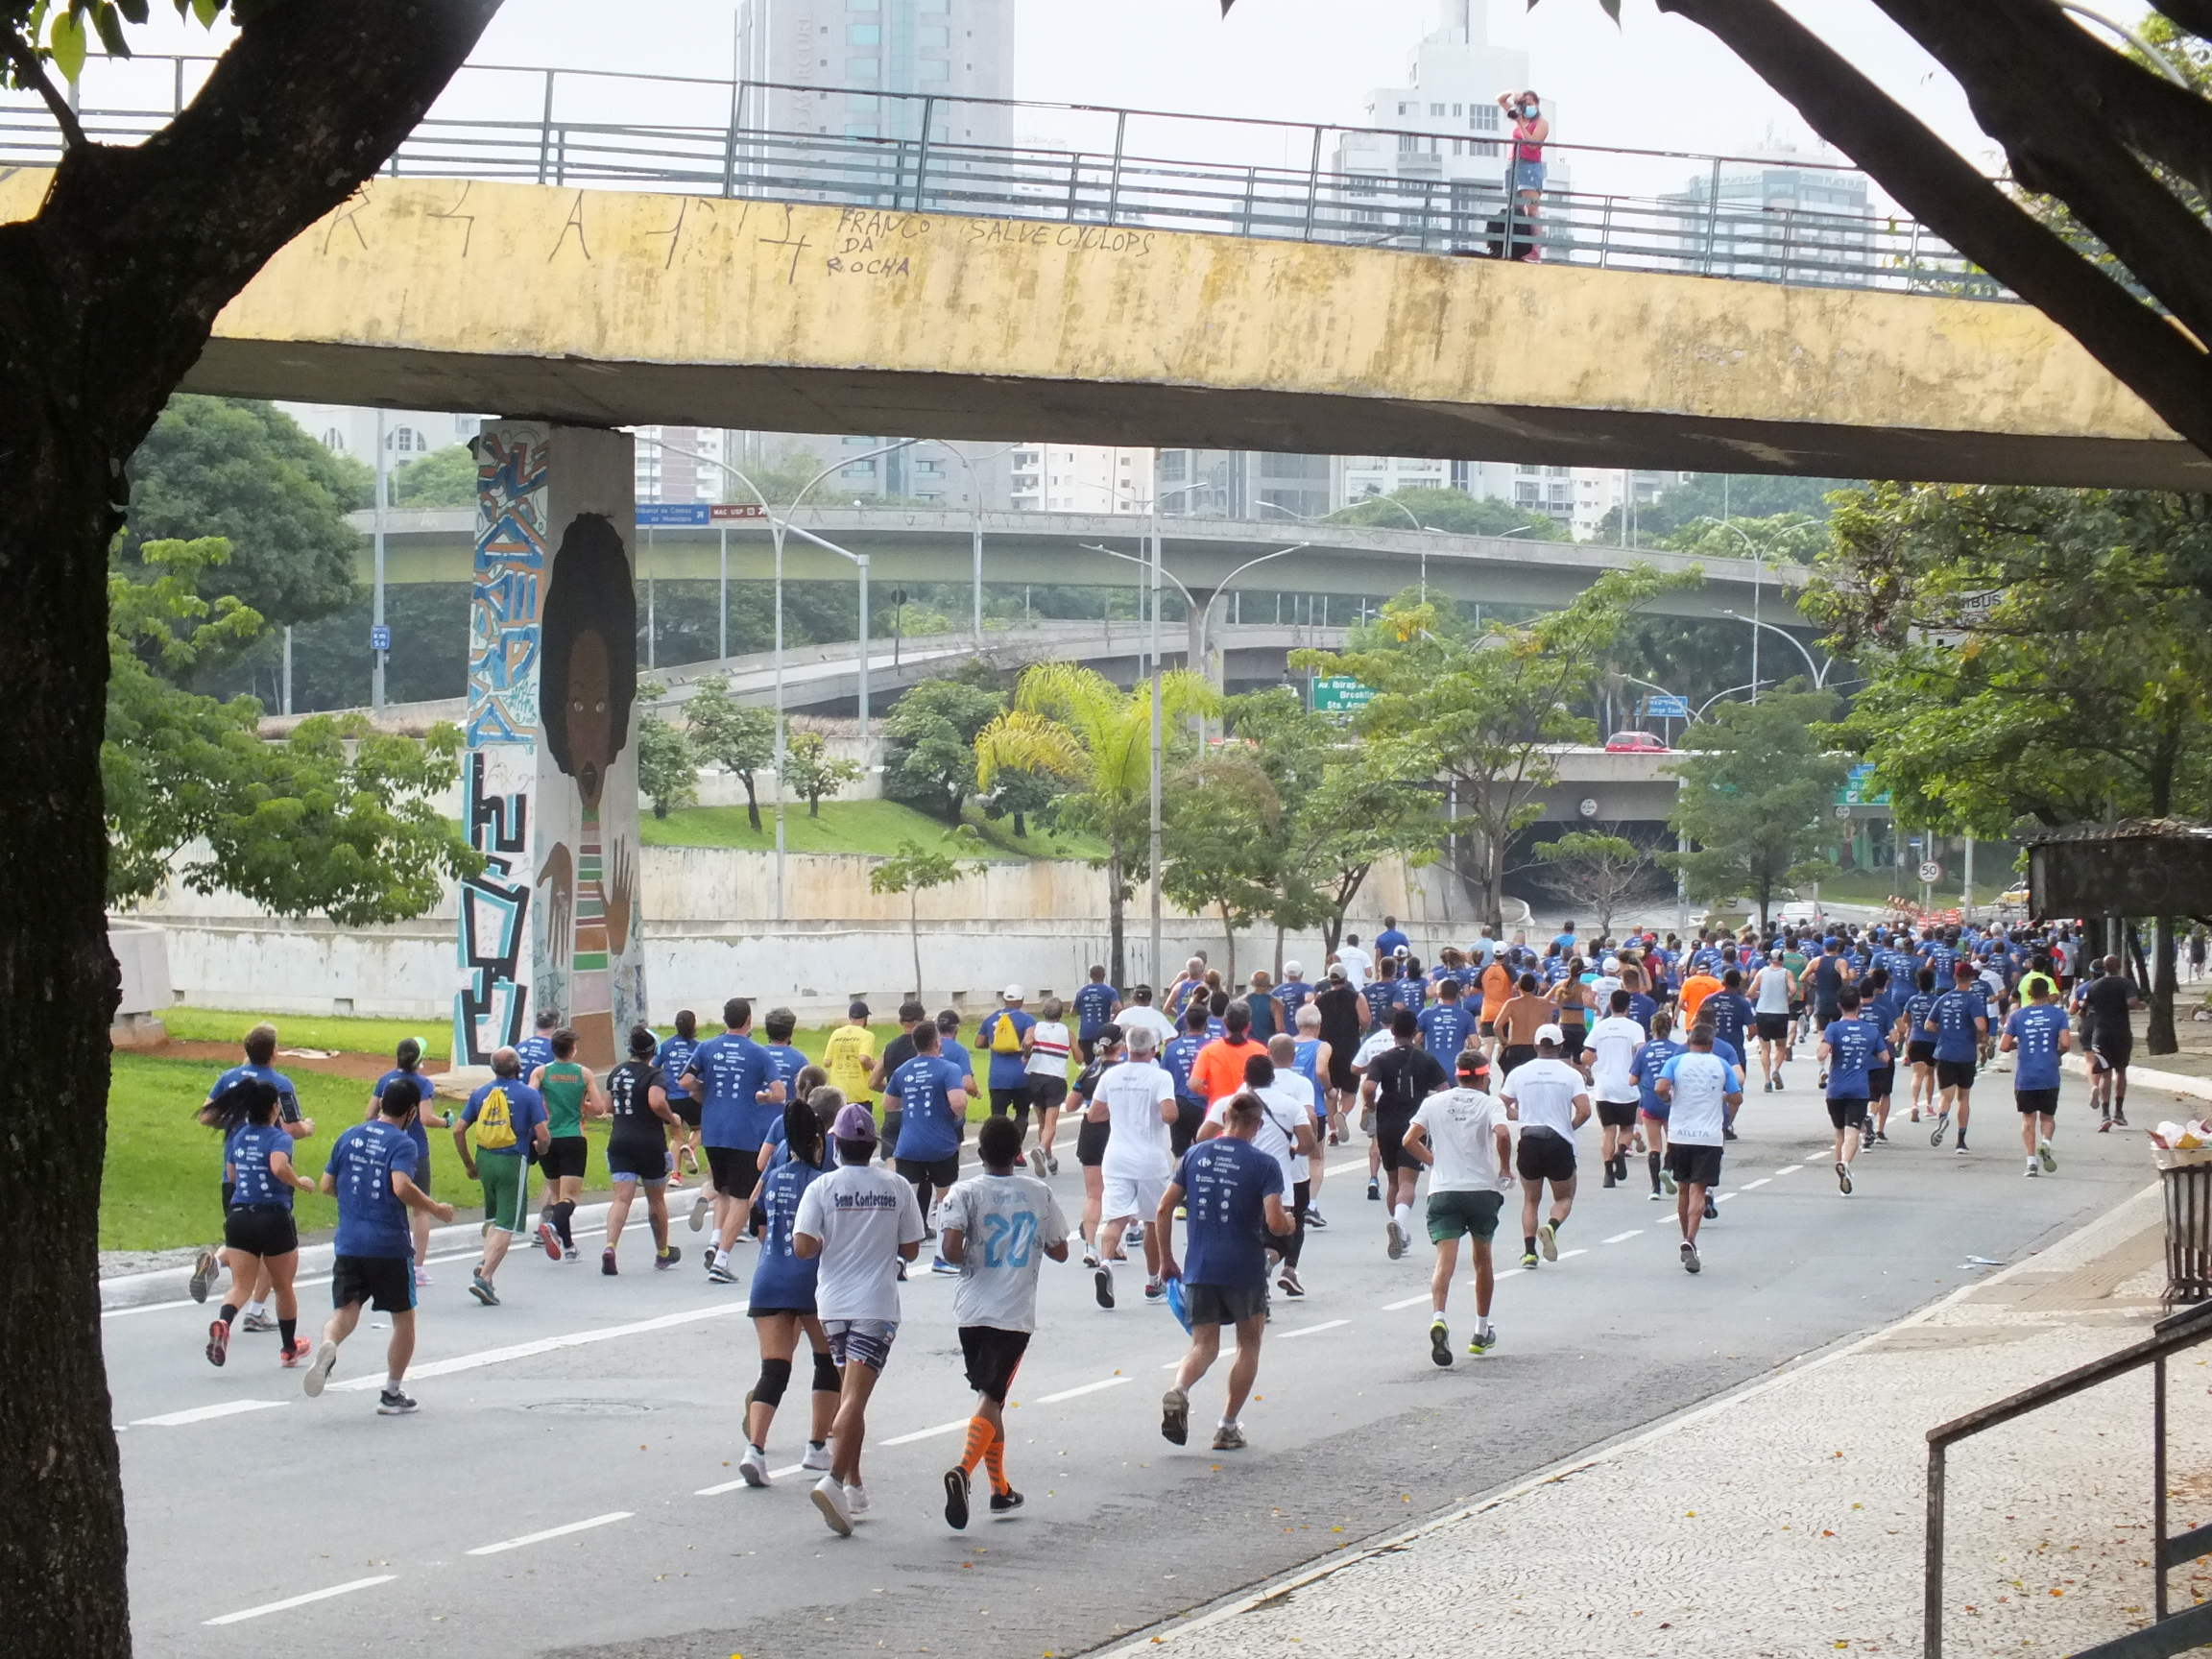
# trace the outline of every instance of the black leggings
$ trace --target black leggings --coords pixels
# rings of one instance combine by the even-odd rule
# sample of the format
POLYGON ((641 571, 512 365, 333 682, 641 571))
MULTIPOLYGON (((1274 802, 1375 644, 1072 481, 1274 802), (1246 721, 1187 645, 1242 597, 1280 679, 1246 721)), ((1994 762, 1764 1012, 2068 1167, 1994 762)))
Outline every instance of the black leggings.
POLYGON ((1300 1180, 1294 1186, 1293 1230, 1280 1246, 1284 1263, 1293 1269, 1298 1265, 1307 1230, 1306 1219, 1310 1198, 1310 1180, 1300 1180))

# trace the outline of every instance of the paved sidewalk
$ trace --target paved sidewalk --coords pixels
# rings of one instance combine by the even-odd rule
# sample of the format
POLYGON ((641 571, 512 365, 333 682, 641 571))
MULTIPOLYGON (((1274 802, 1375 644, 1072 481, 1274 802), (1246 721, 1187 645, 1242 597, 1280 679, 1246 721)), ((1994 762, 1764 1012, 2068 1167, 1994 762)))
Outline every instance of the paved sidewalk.
MULTIPOLYGON (((1820 1357, 1420 1530, 1152 1636, 1123 1653, 1172 1648, 1179 1659, 1383 1659, 1444 1652, 1734 1656, 1920 1652, 1926 1429, 2137 1339, 2157 1315, 2163 1270, 2159 1199, 2154 1186, 2082 1231, 1875 1335, 1820 1357)), ((2064 1655, 2150 1621, 2150 1381, 2147 1371, 1960 1444, 1949 1458, 1946 1654, 2064 1655)), ((2170 1367, 2172 1530, 2212 1518, 2212 1345, 2170 1367)), ((2172 1574, 2175 1606, 2212 1594, 2212 1557, 2172 1574)), ((1500 1399, 1503 1412, 1543 1410, 1541 1398, 1500 1399)))

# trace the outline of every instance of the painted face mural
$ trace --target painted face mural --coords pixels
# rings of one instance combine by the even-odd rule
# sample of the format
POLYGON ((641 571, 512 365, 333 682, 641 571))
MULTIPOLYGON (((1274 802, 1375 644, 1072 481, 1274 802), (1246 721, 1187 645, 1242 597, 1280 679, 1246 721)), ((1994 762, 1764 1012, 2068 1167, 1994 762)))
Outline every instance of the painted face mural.
POLYGON ((595 628, 578 634, 569 660, 565 698, 558 716, 565 723, 566 770, 576 780, 581 800, 594 809, 599 805, 607 770, 617 747, 612 733, 608 653, 605 639, 595 628))

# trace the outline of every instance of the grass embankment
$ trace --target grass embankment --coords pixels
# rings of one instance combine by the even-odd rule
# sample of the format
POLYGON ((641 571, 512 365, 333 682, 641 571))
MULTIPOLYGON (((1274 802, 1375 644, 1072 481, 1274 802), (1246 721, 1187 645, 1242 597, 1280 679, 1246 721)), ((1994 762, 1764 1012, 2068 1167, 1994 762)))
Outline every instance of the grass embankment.
MULTIPOLYGON (((896 856, 902 841, 913 841, 931 851, 939 850, 949 830, 945 823, 898 801, 824 802, 819 816, 810 816, 801 804, 785 806, 785 848, 790 853, 896 856)), ((753 830, 744 805, 685 808, 663 818, 642 817, 641 839, 646 845, 722 848, 766 852, 775 847, 773 807, 763 807, 761 830, 753 830)), ((972 810, 965 819, 981 839, 968 855, 1020 859, 1084 858, 1102 854, 1103 847, 1088 836, 1033 830, 1024 837, 1014 836, 1011 818, 991 820, 972 810)))

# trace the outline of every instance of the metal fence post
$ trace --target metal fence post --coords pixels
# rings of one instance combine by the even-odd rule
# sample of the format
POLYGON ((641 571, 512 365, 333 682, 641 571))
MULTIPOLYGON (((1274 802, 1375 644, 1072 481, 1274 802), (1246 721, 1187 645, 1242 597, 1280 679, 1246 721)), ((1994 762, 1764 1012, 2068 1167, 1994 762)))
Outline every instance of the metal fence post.
POLYGON ((1599 269, 1609 269, 1610 237, 1615 198, 1609 194, 1603 200, 1604 204, 1599 235, 1599 269))
POLYGON ((1117 111, 1117 127, 1108 202, 1105 223, 1110 227, 1117 223, 1124 149, 1127 110, 1117 111))
POLYGON ((1081 170, 1083 163, 1082 152, 1075 152, 1070 157, 1066 219, 1071 223, 1077 219, 1081 170))
POLYGON ((2166 1360, 2162 1356, 2153 1364, 2153 1519, 2154 1619, 2162 1623, 2168 1616, 2167 1540, 2167 1439, 2166 1431, 2167 1377, 2166 1360))
POLYGON ((180 55, 173 59, 173 114, 181 113, 183 101, 184 58, 180 55))
POLYGON ((1716 248, 1717 227, 1721 161, 1717 156, 1713 162, 1709 188, 1708 210, 1703 265, 1703 275, 1712 275, 1716 248))
POLYGON ((1927 1474, 1924 1602, 1923 1659, 1941 1659, 1945 1446, 1931 1442, 1927 1474))
POLYGON ((923 101, 922 124, 917 154, 917 170, 914 198, 914 212, 925 211, 924 198, 932 132, 934 96, 926 96, 923 101))
POLYGON ((741 123, 743 89, 742 84, 733 78, 732 89, 731 112, 726 141, 724 174, 722 194, 725 199, 733 198, 739 132, 741 123))
POLYGON ((1303 240, 1310 242, 1314 236, 1318 198, 1318 188, 1323 139, 1323 129, 1317 125, 1313 130, 1313 137, 1309 178, 1308 200, 1303 240))
POLYGON ((549 68, 545 72, 544 95, 541 130, 541 149, 537 181, 541 184, 546 183, 551 151, 551 120, 554 105, 557 70, 549 68))

